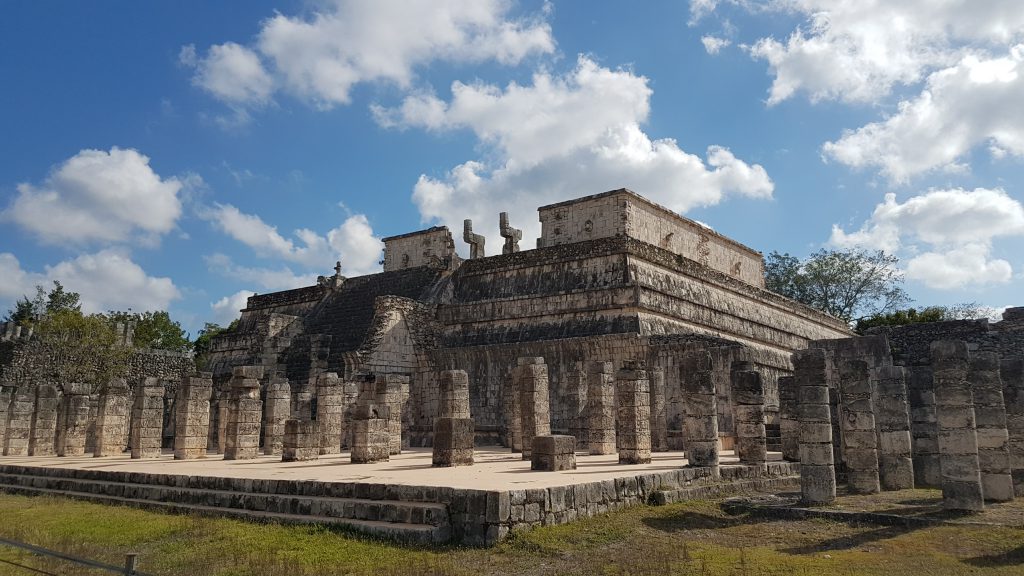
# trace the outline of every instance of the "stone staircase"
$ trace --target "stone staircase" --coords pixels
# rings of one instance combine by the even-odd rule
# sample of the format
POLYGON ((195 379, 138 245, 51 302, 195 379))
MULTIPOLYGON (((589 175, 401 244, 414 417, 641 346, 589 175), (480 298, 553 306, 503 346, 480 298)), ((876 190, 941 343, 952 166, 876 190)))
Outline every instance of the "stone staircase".
POLYGON ((781 452, 782 448, 781 431, 781 426, 777 423, 772 424, 766 424, 766 446, 769 451, 781 452))
POLYGON ((413 545, 434 545, 447 542, 452 536, 447 504, 429 500, 434 495, 424 493, 424 488, 372 484, 271 480, 135 473, 14 466, 0 466, 0 491, 26 495, 51 495, 175 512, 285 523, 312 523, 336 526, 371 536, 413 545))

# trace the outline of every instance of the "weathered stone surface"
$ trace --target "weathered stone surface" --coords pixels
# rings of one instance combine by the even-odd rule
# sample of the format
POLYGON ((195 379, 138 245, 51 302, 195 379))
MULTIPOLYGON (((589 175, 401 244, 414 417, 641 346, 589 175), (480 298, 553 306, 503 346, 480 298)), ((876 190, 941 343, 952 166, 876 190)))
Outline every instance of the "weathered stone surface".
POLYGON ((550 424, 549 383, 547 365, 543 363, 543 358, 534 357, 520 358, 517 366, 513 373, 520 396, 520 408, 522 440, 522 456, 524 460, 530 460, 533 437, 551 434, 550 424))
POLYGON ((569 434, 577 439, 577 448, 586 451, 589 443, 588 402, 588 381, 585 363, 581 361, 573 362, 570 370, 565 376, 563 381, 562 400, 565 407, 565 419, 569 434))
POLYGON ((320 447, 317 422, 308 420, 299 420, 293 418, 285 421, 285 430, 282 445, 282 462, 318 460, 320 447))
POLYGON ((625 361, 622 368, 616 374, 615 380, 617 403, 617 435, 619 464, 643 464, 651 462, 651 435, 650 392, 647 372, 642 362, 625 361))
POLYGON ((812 505, 832 503, 836 496, 836 482, 832 436, 831 412, 828 408, 830 400, 827 383, 825 350, 820 349, 807 349, 793 353, 794 377, 799 390, 801 499, 804 503, 812 505))
POLYGON ((440 417, 435 420, 434 429, 432 466, 438 467, 469 466, 474 464, 474 445, 475 427, 472 418, 467 418, 440 417))
POLYGON ((55 453, 55 447, 57 427, 58 391, 56 387, 51 385, 41 385, 36 388, 35 408, 32 415, 30 436, 28 452, 30 456, 48 456, 55 453))
POLYGON ((262 402, 260 398, 260 383, 258 378, 262 377, 262 370, 257 370, 251 366, 242 366, 234 368, 231 383, 231 394, 229 398, 229 412, 225 435, 224 460, 236 460, 255 459, 259 454, 259 441, 262 418, 262 402))
POLYGON ((567 435, 544 435, 534 437, 531 449, 531 469, 537 471, 551 471, 572 470, 576 469, 575 448, 575 438, 567 435))
POLYGON ((285 423, 291 415, 291 389, 288 381, 282 378, 276 378, 267 385, 264 413, 264 439, 263 454, 268 455, 282 454, 285 429, 285 423))
POLYGON ((588 451, 592 455, 612 454, 616 452, 615 399, 615 390, 613 366, 611 362, 596 361, 588 364, 588 390, 587 394, 588 406, 588 429, 589 434, 588 451))
POLYGON ((174 452, 174 460, 205 458, 210 424, 210 402, 213 386, 212 376, 208 373, 201 373, 182 380, 177 390, 176 401, 174 452))
POLYGON ((130 412, 130 391, 125 380, 117 378, 109 381, 101 391, 98 408, 95 433, 96 441, 94 456, 99 457, 113 456, 122 454, 126 447, 124 440, 129 430, 130 412))
POLYGON ((135 459, 158 458, 161 454, 165 386, 158 378, 148 377, 141 384, 136 386, 132 411, 130 437, 129 443, 131 452, 131 458, 135 459))
POLYGON ((651 451, 656 452, 665 452, 669 450, 666 396, 666 382, 664 369, 660 367, 655 367, 648 371, 650 385, 651 441, 651 451))
POLYGON ((938 446, 938 427, 936 412, 932 366, 927 366, 911 366, 908 383, 908 403, 910 407, 913 463, 914 467, 915 486, 921 488, 926 487, 941 488, 941 470, 938 446))
POLYGON ((7 413, 6 431, 3 454, 7 456, 26 456, 28 453, 32 414, 34 410, 35 394, 26 387, 20 387, 15 389, 10 398, 7 413))
POLYGON ((1003 394, 1003 387, 1000 375, 1000 360, 995 352, 974 352, 970 358, 968 377, 971 389, 975 413, 976 435, 983 493, 985 500, 1001 502, 1011 500, 1015 497, 1011 472, 1007 418, 1003 394))
POLYGON ((685 353, 680 365, 683 393, 686 398, 685 403, 684 433, 686 444, 686 454, 689 466, 716 468, 719 464, 718 411, 711 356, 704 350, 685 353))
POLYGON ((876 433, 876 422, 873 409, 871 380, 868 362, 862 360, 841 359, 839 363, 839 381, 841 429, 846 441, 843 447, 848 489, 854 494, 873 494, 880 491, 878 444, 876 433), (859 438, 860 442, 850 441, 859 438))
POLYGON ((403 437, 403 418, 406 412, 406 407, 410 394, 409 376, 397 374, 378 374, 375 381, 376 391, 376 405, 387 408, 387 428, 389 436, 389 454, 400 454, 403 447, 407 447, 407 443, 403 437))
POLYGON ((936 414, 944 506, 949 509, 962 510, 981 510, 984 506, 977 441, 973 411, 973 403, 968 380, 969 356, 967 345, 964 341, 936 341, 931 344, 931 354, 936 414))
POLYGON ((453 418, 466 419, 470 418, 469 382, 467 373, 462 370, 447 370, 440 373, 439 384, 439 410, 438 417, 443 418, 453 418))
POLYGON ((734 419, 736 427, 736 451, 741 462, 746 464, 763 465, 767 460, 766 431, 765 427, 764 388, 760 373, 754 370, 732 369, 731 374, 732 391, 734 406, 734 419))
POLYGON ((798 392, 795 380, 792 376, 780 376, 777 381, 779 401, 779 416, 782 456, 786 461, 799 461, 799 421, 797 417, 798 392))
POLYGON ((880 486, 884 490, 897 490, 913 488, 915 484, 912 454, 912 443, 906 382, 906 369, 898 366, 881 366, 876 369, 875 412, 878 441, 880 486))
POLYGON ((316 420, 320 442, 320 455, 335 454, 341 453, 343 431, 345 420, 345 408, 343 383, 336 373, 329 372, 318 375, 316 389, 316 420))
POLYGON ((1024 496, 1024 354, 1002 359, 1000 367, 1000 373, 1003 384, 1004 401, 1007 416, 1008 446, 1009 450, 1011 473, 1014 485, 1015 496, 1024 496))
POLYGON ((351 462, 355 464, 388 461, 390 456, 390 445, 392 441, 388 428, 389 409, 385 406, 375 406, 371 404, 359 406, 352 427, 351 462))

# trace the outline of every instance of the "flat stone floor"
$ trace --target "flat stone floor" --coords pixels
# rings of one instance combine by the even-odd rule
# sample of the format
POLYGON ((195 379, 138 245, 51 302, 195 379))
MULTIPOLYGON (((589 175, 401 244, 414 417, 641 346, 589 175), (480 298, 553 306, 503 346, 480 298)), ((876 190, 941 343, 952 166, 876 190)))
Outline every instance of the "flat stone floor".
MULTIPOLYGON (((342 482, 364 482, 490 490, 511 490, 569 485, 671 470, 684 466, 687 462, 682 451, 654 453, 650 465, 618 465, 617 455, 590 455, 577 453, 577 470, 554 472, 535 472, 530 470, 530 462, 502 448, 479 448, 475 453, 475 464, 469 467, 437 468, 431 466, 432 452, 430 448, 413 448, 391 457, 391 461, 374 464, 351 464, 348 453, 322 456, 316 461, 283 463, 278 456, 261 456, 256 459, 226 461, 218 454, 211 454, 205 459, 176 461, 168 450, 159 459, 133 460, 127 455, 98 458, 89 456, 73 457, 26 457, 0 456, 0 465, 33 466, 167 474, 342 482)), ((732 451, 724 451, 720 459, 724 466, 739 463, 732 451)), ((781 453, 769 453, 769 460, 781 460, 781 453)))

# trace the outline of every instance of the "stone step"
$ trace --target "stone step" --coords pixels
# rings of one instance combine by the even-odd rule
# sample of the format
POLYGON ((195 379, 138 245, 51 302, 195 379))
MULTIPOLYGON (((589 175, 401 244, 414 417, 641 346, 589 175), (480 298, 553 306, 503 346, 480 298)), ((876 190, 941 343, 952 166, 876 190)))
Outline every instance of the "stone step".
POLYGON ((438 526, 427 524, 420 524, 374 520, 366 520, 306 514, 298 514, 230 508, 175 502, 164 502, 138 498, 130 498, 100 494, 17 485, 0 482, 0 491, 31 496, 46 495, 92 501, 112 505, 121 505, 159 510, 174 513, 186 513, 218 517, 229 517, 252 521, 269 521, 286 524, 320 524, 336 526, 374 537, 414 545, 433 545, 447 543, 451 536, 451 530, 447 524, 438 526))

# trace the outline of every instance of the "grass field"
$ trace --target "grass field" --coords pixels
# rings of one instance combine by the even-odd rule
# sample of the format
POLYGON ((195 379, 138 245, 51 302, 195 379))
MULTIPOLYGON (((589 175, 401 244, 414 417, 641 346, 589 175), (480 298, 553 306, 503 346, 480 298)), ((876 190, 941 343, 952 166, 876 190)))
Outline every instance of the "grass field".
MULTIPOLYGON (((386 576, 402 574, 461 575, 483 574, 522 575, 657 575, 680 574, 709 575, 886 575, 921 574, 1024 575, 1024 528, 963 525, 914 529, 851 525, 828 521, 768 521, 724 514, 715 501, 695 501, 660 507, 639 507, 561 526, 543 528, 516 535, 495 548, 426 550, 395 546, 316 527, 265 525, 229 520, 172 515, 55 498, 0 495, 0 536, 115 564, 123 564, 125 551, 140 552, 140 570, 165 575, 270 575, 277 576, 342 574, 386 576)), ((0 545, 0 559, 25 564, 56 574, 90 574, 57 561, 39 559, 0 545)), ((29 574, 25 570, 0 562, 0 574, 29 574)))

